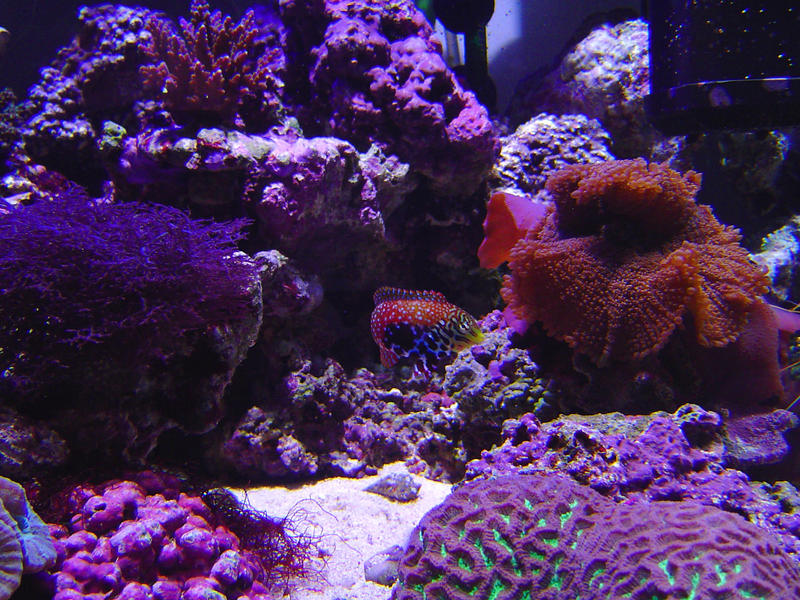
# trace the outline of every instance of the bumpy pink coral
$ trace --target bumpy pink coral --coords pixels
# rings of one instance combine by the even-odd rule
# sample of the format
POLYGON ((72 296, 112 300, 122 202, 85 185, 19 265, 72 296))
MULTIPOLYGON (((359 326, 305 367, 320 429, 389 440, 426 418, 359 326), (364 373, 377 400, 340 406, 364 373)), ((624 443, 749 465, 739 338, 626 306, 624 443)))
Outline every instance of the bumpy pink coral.
MULTIPOLYGON (((56 600, 76 600, 90 594, 102 594, 107 598, 131 600, 140 598, 187 599, 236 597, 241 599, 268 600, 270 587, 284 571, 266 571, 260 555, 242 548, 236 535, 219 523, 217 515, 198 497, 166 489, 162 493, 149 493, 141 486, 129 480, 108 484, 101 493, 91 488, 77 488, 72 495, 74 513, 69 528, 50 526, 56 536, 60 557, 53 576, 56 600)), ((267 549, 254 549, 269 556, 276 569, 283 566, 283 546, 267 549)), ((307 557, 304 549, 299 558, 307 557)))

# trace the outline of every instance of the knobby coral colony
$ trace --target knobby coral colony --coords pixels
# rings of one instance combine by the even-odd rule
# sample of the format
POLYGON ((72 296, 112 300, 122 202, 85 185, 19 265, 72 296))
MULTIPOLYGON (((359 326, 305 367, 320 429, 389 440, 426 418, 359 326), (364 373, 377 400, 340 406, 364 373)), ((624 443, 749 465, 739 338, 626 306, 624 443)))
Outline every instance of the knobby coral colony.
POLYGON ((490 203, 486 223, 486 238, 478 254, 484 267, 493 267, 508 259, 510 274, 505 277, 501 294, 513 312, 530 323, 540 321, 547 332, 601 366, 616 361, 638 360, 660 351, 683 323, 693 334, 695 344, 704 348, 720 348, 739 341, 742 353, 760 356, 760 364, 769 375, 768 396, 779 392, 777 353, 777 323, 761 296, 767 291, 767 277, 739 244, 741 237, 737 229, 718 223, 708 206, 696 204, 694 198, 700 186, 700 174, 690 171, 683 175, 663 165, 636 159, 570 166, 549 177, 546 187, 555 202, 547 209, 529 202, 522 206, 505 196, 495 196, 490 203))
POLYGON ((81 598, 101 598, 218 599, 231 598, 262 600, 274 597, 274 586, 283 582, 290 576, 309 575, 307 561, 314 553, 314 540, 308 536, 295 536, 284 521, 270 519, 261 513, 241 507, 228 492, 213 491, 202 498, 178 491, 170 482, 144 473, 140 483, 129 481, 113 481, 96 488, 80 485, 70 495, 71 516, 68 528, 57 525, 51 526, 59 552, 55 571, 49 577, 55 589, 55 600, 77 600, 81 598))

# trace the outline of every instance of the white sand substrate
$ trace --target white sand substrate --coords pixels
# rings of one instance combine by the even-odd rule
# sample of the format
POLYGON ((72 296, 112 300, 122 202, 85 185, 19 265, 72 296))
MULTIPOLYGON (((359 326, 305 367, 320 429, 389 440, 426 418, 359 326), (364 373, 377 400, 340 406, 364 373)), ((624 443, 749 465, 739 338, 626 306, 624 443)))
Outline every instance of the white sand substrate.
MULTIPOLYGON (((425 513, 442 502, 450 492, 451 485, 412 476, 421 485, 418 498, 410 502, 398 502, 363 490, 389 472, 408 472, 402 462, 384 466, 377 475, 360 479, 334 478, 297 486, 272 486, 247 489, 247 499, 253 507, 279 519, 289 515, 299 530, 320 535, 318 546, 325 555, 325 562, 318 565, 320 572, 315 581, 292 585, 286 592, 288 600, 388 600, 392 588, 364 580, 364 562, 374 555, 394 545, 404 546, 411 531, 425 513)), ((238 497, 242 498, 243 490, 233 489, 238 497)))

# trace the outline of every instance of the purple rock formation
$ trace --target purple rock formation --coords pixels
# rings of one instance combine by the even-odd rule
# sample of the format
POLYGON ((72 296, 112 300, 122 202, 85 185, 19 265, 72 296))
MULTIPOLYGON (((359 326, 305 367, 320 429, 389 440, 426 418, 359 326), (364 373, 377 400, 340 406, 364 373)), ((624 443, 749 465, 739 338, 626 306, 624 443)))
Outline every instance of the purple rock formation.
POLYGON ((306 96, 312 100, 297 111, 303 128, 319 134, 341 137, 364 149, 375 142, 387 153, 396 155, 426 177, 435 189, 444 193, 462 196, 473 192, 487 173, 494 156, 495 137, 487 113, 472 93, 464 91, 442 58, 442 48, 424 17, 409 0, 388 3, 330 0, 326 2, 284 2, 281 6, 282 16, 290 31, 290 40, 299 45, 298 52, 289 60, 290 68, 309 69, 306 96))
POLYGON ((385 157, 374 151, 361 156, 349 142, 333 138, 272 137, 270 152, 250 170, 245 187, 246 203, 258 221, 260 234, 268 246, 275 247, 315 272, 326 273, 326 284, 341 287, 344 280, 349 288, 360 288, 377 276, 389 248, 384 221, 416 184, 408 175, 408 166, 391 157, 385 157))
POLYGON ((501 149, 494 166, 490 181, 493 187, 501 188, 521 194, 537 194, 543 191, 547 178, 556 171, 571 164, 579 164, 611 160, 615 157, 609 152, 610 138, 597 121, 579 114, 557 116, 545 113, 541 113, 519 126, 511 135, 501 138, 501 149))
POLYGON ((657 134, 647 121, 644 111, 644 98, 649 92, 648 27, 644 20, 636 19, 612 26, 603 25, 593 31, 566 54, 558 68, 542 80, 533 77, 521 83, 509 109, 512 121, 518 123, 526 121, 534 114, 544 111, 556 114, 581 114, 599 120, 613 138, 612 151, 619 158, 649 156, 650 148, 657 134))
POLYGON ((550 390, 551 382, 545 377, 527 349, 515 345, 515 331, 506 318, 506 313, 493 311, 479 321, 486 337, 482 342, 459 354, 453 362, 445 368, 445 375, 442 384, 444 392, 458 404, 458 408, 472 421, 502 423, 505 419, 531 413, 543 420, 558 413, 558 396, 550 390))
POLYGON ((648 500, 693 500, 747 516, 749 520, 778 535, 787 551, 792 554, 800 554, 800 512, 779 502, 740 471, 728 467, 730 459, 726 450, 722 417, 693 405, 685 405, 673 414, 657 413, 647 416, 624 416, 618 413, 588 416, 570 415, 543 424, 531 415, 505 421, 503 428, 504 442, 467 465, 467 478, 512 472, 529 473, 564 473, 613 499, 640 498, 648 500))
POLYGON ((35 112, 23 127, 26 150, 37 160, 75 174, 85 174, 88 161, 96 162, 95 150, 96 126, 91 115, 98 111, 127 109, 134 102, 142 97, 142 88, 138 68, 148 61, 145 50, 151 41, 151 34, 145 27, 145 21, 155 13, 145 9, 111 5, 83 8, 78 14, 79 32, 72 44, 60 50, 52 65, 43 69, 41 81, 30 90, 29 97, 35 112))
POLYGON ((376 374, 362 367, 349 377, 339 363, 329 359, 319 368, 308 361, 288 375, 275 390, 266 393, 268 400, 250 408, 232 428, 221 448, 221 459, 226 466, 255 481, 276 476, 294 478, 333 475, 361 476, 374 473, 381 465, 403 459, 411 471, 435 479, 456 481, 461 478, 466 461, 499 442, 500 422, 535 409, 544 416, 555 413, 559 400, 526 352, 512 343, 514 332, 500 312, 494 311, 480 322, 487 338, 481 343, 461 351, 452 363, 426 381, 412 381, 402 371, 376 374))
POLYGON ((43 423, 23 416, 6 405, 0 411, 0 474, 22 480, 52 472, 56 468, 64 465, 69 455, 67 444, 58 434, 43 423))

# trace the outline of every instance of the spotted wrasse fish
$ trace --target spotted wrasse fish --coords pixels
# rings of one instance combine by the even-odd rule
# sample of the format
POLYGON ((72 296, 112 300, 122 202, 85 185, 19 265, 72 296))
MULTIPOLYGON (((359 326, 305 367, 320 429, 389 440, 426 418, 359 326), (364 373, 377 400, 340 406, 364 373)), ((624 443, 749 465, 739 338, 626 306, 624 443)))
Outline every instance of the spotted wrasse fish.
POLYGON ((408 361, 425 372, 444 358, 482 340, 483 335, 475 318, 462 309, 448 302, 442 293, 426 290, 410 290, 382 286, 374 294, 375 308, 371 317, 371 333, 380 350, 381 363, 386 367, 391 367, 401 360, 408 361))

